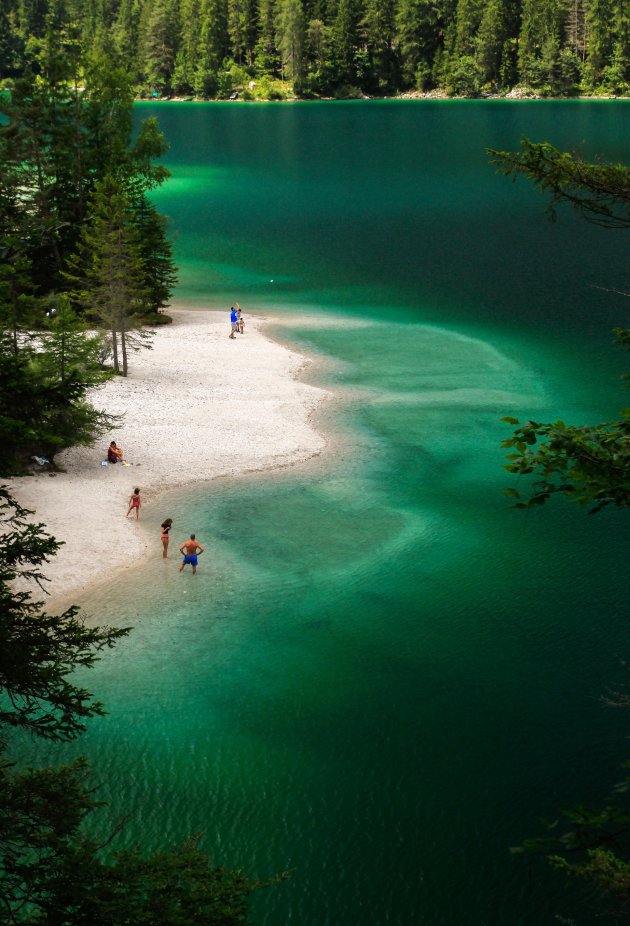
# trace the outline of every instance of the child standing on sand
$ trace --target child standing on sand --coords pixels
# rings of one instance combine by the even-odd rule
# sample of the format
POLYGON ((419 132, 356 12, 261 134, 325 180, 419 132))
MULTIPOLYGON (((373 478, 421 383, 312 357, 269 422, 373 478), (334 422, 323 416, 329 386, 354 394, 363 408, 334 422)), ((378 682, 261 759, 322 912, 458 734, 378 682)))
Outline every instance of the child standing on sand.
POLYGON ((126 517, 128 517, 131 511, 135 508, 136 514, 136 520, 140 519, 139 518, 139 512, 141 503, 140 498, 140 490, 137 486, 134 491, 130 497, 129 501, 129 505, 126 517))

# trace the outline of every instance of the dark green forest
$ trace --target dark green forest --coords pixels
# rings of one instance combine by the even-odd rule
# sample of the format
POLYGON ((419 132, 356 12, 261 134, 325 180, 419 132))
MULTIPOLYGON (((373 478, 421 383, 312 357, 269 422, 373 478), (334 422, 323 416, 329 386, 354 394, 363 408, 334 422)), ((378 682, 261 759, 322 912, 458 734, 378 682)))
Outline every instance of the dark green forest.
POLYGON ((130 74, 137 97, 264 98, 387 95, 403 92, 437 92, 458 96, 502 94, 552 96, 575 95, 627 95, 630 91, 630 6, 626 0, 0 0, 0 79, 7 85, 32 65, 51 24, 72 46, 80 43, 87 54, 103 54, 130 74))
POLYGON ((177 275, 165 221, 149 199, 149 192, 165 180, 169 172, 157 162, 168 147, 155 119, 144 120, 135 133, 133 123, 133 88, 124 69, 115 67, 104 54, 84 54, 79 43, 70 43, 50 19, 43 38, 29 44, 30 65, 14 80, 10 93, 0 94, 0 438, 3 448, 1 473, 21 472, 33 454, 52 462, 55 454, 69 445, 89 443, 116 423, 87 402, 87 391, 115 373, 127 374, 129 352, 146 343, 145 325, 169 321, 164 312, 177 275))

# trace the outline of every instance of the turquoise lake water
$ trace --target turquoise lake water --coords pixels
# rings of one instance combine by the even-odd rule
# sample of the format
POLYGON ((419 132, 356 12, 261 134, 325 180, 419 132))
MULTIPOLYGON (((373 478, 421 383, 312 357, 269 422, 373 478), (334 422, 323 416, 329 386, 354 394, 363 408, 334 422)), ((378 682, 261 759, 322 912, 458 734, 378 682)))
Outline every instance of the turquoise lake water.
POLYGON ((136 626, 132 636, 89 675, 89 683, 110 710, 72 750, 93 758, 114 817, 131 814, 122 840, 156 846, 202 831, 215 859, 264 876, 291 868, 292 880, 261 894, 253 907, 257 924, 315 926, 539 926, 575 911, 563 877, 508 852, 566 806, 597 800, 619 777, 619 763, 628 757, 627 719, 598 702, 605 687, 623 683, 629 650, 627 586, 628 532, 623 516, 609 511, 592 518, 561 503, 526 513, 511 509, 501 490, 514 483, 502 468, 503 415, 597 421, 629 403, 618 380, 626 358, 611 345, 611 327, 628 323, 628 301, 596 287, 628 289, 628 233, 598 230, 567 210, 552 225, 536 190, 495 175, 484 148, 517 148, 521 135, 612 159, 628 159, 630 103, 392 102, 277 105, 140 104, 140 115, 156 114, 172 146, 166 161, 174 176, 154 199, 170 217, 182 277, 176 297, 190 305, 227 307, 237 299, 246 311, 274 315, 273 335, 322 359, 307 371, 312 381, 337 389, 342 400, 321 412, 317 423, 330 437, 329 449, 313 463, 281 472, 210 484, 206 491, 174 495, 147 517, 151 531, 167 515, 210 547, 194 580, 161 561, 157 540, 155 560, 87 603, 89 612, 136 626))

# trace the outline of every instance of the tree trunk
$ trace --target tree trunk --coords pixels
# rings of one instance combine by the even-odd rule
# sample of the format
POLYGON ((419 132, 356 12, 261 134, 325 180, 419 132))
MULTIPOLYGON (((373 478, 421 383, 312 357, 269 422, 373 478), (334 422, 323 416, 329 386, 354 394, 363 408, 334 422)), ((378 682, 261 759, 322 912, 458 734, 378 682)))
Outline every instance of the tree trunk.
POLYGON ((115 327, 111 332, 112 342, 113 362, 114 370, 119 373, 118 348, 117 333, 115 327))
POLYGON ((124 321, 123 322, 120 334, 121 336, 121 346, 123 362, 122 370, 122 374, 125 378, 127 376, 128 366, 127 357, 126 334, 125 330, 124 321))
POLYGON ((64 331, 61 338, 61 347, 60 368, 61 382, 65 384, 65 369, 66 347, 66 335, 64 331))
POLYGON ((82 142, 81 101, 79 96, 78 79, 77 71, 75 66, 74 85, 75 134, 77 181, 78 217, 78 221, 82 221, 85 217, 85 211, 83 181, 82 142))
POLYGON ((17 290, 15 282, 11 282, 10 298, 11 312, 11 330, 13 353, 17 358, 18 352, 18 339, 17 332, 18 328, 17 323, 18 310, 17 299, 17 290))

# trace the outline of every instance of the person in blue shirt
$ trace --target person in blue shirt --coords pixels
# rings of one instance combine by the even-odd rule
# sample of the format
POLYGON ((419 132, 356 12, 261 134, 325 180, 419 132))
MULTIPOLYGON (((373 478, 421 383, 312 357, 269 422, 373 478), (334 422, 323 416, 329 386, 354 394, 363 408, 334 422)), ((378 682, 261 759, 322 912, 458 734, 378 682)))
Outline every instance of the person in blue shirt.
POLYGON ((236 308, 232 306, 230 311, 231 331, 229 337, 233 339, 235 338, 235 334, 238 330, 238 318, 236 308))

